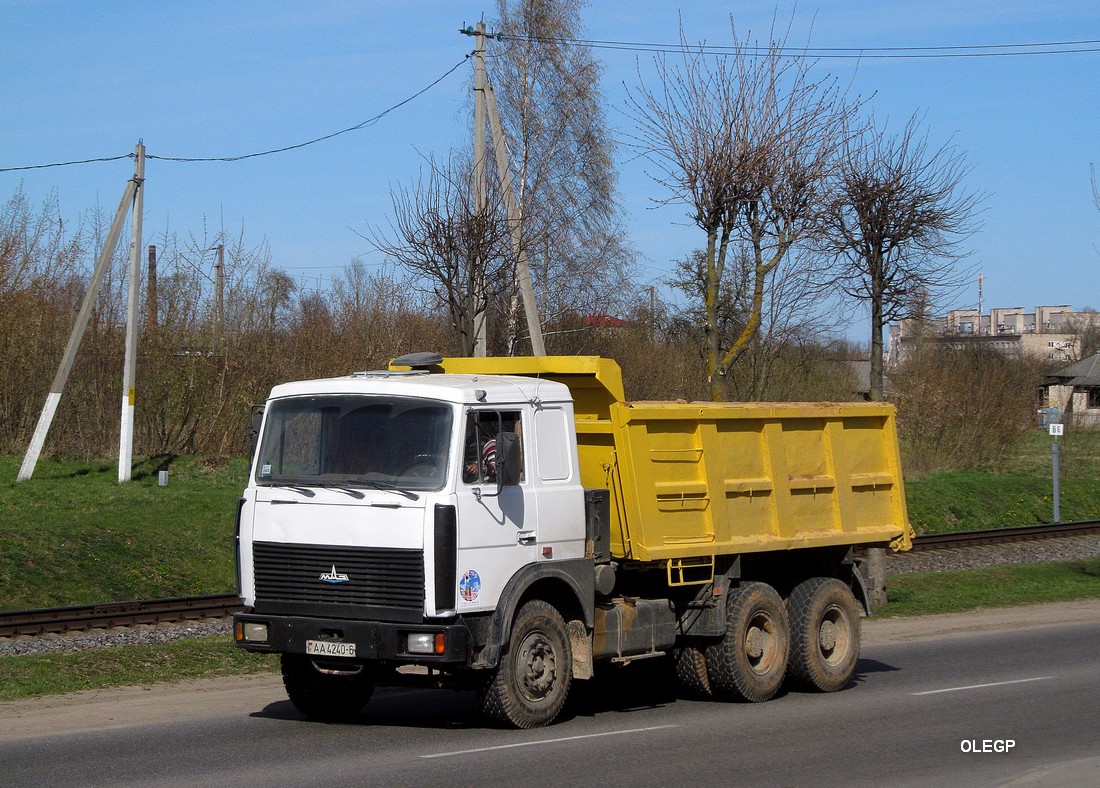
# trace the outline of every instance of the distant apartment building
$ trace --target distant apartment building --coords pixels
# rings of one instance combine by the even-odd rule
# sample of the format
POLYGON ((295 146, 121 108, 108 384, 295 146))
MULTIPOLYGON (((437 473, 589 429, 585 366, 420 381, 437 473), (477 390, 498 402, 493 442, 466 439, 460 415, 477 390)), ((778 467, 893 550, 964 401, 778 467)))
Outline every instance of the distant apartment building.
POLYGON ((1082 327, 1100 319, 1100 315, 1093 312, 1074 312, 1069 305, 1035 307, 1031 312, 1022 307, 992 309, 985 315, 974 309, 951 310, 944 315, 926 320, 907 319, 889 327, 886 358, 888 368, 897 366, 911 355, 913 344, 918 337, 932 337, 936 342, 955 343, 981 343, 1006 353, 1020 354, 1060 363, 1070 363, 1079 359, 1080 343, 1078 333, 1082 327))

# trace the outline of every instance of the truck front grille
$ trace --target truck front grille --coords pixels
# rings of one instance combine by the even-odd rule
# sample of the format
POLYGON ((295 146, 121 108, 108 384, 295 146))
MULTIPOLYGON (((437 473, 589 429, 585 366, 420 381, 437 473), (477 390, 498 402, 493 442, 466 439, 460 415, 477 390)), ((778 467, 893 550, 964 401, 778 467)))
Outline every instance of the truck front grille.
POLYGON ((424 603, 424 563, 422 550, 254 542, 253 547, 256 606, 271 610, 292 607, 301 612, 306 606, 332 614, 342 611, 352 616, 355 608, 371 608, 372 615, 386 619, 385 610, 393 611, 395 620, 408 620, 411 614, 422 615, 424 603))

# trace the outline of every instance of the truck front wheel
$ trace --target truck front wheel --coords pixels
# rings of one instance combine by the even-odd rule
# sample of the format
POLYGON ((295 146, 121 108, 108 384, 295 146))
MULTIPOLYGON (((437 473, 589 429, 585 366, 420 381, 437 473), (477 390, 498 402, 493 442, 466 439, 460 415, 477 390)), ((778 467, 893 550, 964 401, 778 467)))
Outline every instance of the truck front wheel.
POLYGON ((358 675, 328 674, 317 671, 308 656, 296 654, 283 654, 281 658, 281 669, 285 689, 291 702, 301 713, 313 719, 329 722, 346 721, 354 718, 370 699, 373 693, 373 687, 362 674, 358 675))
POLYGON ((749 582, 731 590, 726 603, 726 632, 722 639, 706 647, 705 660, 711 688, 718 698, 754 702, 766 701, 778 692, 785 676, 789 651, 789 626, 787 613, 782 600, 772 587, 764 583, 749 582))
POLYGON ((563 709, 571 683, 571 648, 564 621, 556 609, 542 600, 533 600, 524 604, 516 614, 507 645, 493 677, 483 692, 481 706, 486 715, 500 722, 519 728, 541 727, 552 723, 563 709))
POLYGON ((846 686, 854 673, 860 649, 859 606, 849 586, 834 578, 818 577, 804 581, 793 590, 788 600, 788 608, 791 624, 791 644, 790 675, 796 682, 824 692, 834 692, 846 686))

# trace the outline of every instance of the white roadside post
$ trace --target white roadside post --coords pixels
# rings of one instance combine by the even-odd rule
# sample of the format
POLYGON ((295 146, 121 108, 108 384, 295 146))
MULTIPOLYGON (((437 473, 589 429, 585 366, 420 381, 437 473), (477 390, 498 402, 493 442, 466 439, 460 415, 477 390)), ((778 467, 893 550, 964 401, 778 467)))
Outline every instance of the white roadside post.
POLYGON ((1053 522, 1057 523, 1061 521, 1060 506, 1060 483, 1059 452, 1059 439, 1064 433, 1064 424, 1055 421, 1059 416, 1057 408, 1050 408, 1050 414, 1049 433, 1052 438, 1052 466, 1053 488, 1053 522))

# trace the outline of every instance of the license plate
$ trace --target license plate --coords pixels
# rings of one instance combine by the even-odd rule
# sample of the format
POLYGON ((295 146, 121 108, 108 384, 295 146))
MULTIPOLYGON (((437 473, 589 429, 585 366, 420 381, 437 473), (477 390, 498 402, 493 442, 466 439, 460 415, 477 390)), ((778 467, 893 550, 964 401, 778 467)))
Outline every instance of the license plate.
POLYGON ((350 657, 356 657, 356 644, 353 642, 341 642, 306 640, 306 653, 312 655, 350 657))

